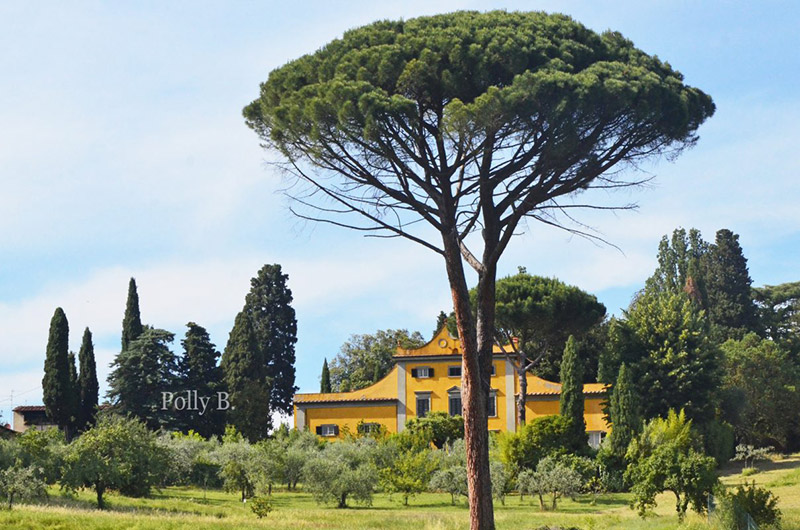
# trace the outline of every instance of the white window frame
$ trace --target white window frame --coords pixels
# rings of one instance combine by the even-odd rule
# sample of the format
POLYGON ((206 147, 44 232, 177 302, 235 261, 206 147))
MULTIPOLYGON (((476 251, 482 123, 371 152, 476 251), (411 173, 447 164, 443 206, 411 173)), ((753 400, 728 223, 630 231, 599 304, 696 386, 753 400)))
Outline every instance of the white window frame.
POLYGON ((320 426, 320 436, 329 437, 336 437, 336 424, 324 424, 320 426))
POLYGON ((420 379, 425 378, 430 378, 432 377, 431 372, 432 368, 428 366, 423 366, 421 367, 417 367, 416 370, 416 378, 420 379))

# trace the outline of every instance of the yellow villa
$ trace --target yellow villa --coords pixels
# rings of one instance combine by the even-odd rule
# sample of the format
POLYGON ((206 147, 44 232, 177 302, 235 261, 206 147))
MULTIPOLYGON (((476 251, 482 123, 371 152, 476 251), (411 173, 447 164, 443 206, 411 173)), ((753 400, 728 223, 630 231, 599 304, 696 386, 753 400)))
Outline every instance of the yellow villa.
MULTIPOLYGON (((359 424, 369 426, 382 425, 390 433, 402 431, 408 419, 425 416, 428 412, 443 411, 452 415, 461 414, 460 378, 461 374, 461 359, 458 340, 450 336, 445 327, 430 342, 419 348, 408 350, 398 347, 394 360, 396 365, 384 378, 368 387, 350 392, 328 393, 298 393, 294 399, 294 420, 296 428, 310 430, 322 436, 336 438, 348 431, 355 433, 359 424)), ((519 384, 513 366, 499 347, 495 347, 492 369, 488 429, 499 432, 516 431, 515 397, 519 392, 519 384)), ((558 414, 561 385, 527 374, 526 418, 530 420, 542 416, 558 414)), ((604 419, 601 405, 605 398, 604 384, 584 384, 584 413, 590 445, 597 447, 610 428, 604 419)))

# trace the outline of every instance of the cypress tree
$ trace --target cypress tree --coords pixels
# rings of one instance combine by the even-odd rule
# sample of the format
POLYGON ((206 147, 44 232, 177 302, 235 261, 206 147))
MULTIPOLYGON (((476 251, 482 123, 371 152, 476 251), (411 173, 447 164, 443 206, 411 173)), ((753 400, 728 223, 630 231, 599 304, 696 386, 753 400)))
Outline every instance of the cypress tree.
POLYGON ((322 393, 328 393, 332 392, 330 377, 330 373, 326 357, 323 364, 321 376, 320 391, 322 393))
POLYGON ((637 412, 636 398, 630 372, 623 362, 620 368, 616 383, 613 387, 609 402, 610 407, 609 412, 612 426, 610 445, 611 452, 619 458, 624 457, 630 442, 638 433, 641 421, 637 412))
POLYGON ((78 424, 79 430, 95 424, 99 398, 99 386, 97 376, 93 344, 91 332, 87 326, 84 332, 81 346, 78 357, 79 368, 78 385, 79 390, 80 406, 78 424))
POLYGON ((570 335, 566 343, 561 364, 561 377, 560 414, 570 421, 570 439, 573 451, 582 451, 588 444, 584 414, 583 377, 583 364, 578 356, 578 347, 574 336, 570 335))
POLYGON ((253 378, 260 381, 271 380, 269 400, 262 404, 270 409, 287 413, 292 412, 294 392, 298 389, 295 385, 295 349, 297 325, 294 310, 291 305, 293 299, 291 291, 286 284, 288 276, 282 273, 281 265, 264 265, 251 280, 251 288, 246 297, 243 312, 255 337, 255 347, 254 358, 258 368, 254 373, 253 378))
POLYGON ((447 323, 448 319, 448 315, 444 311, 440 311, 439 315, 437 317, 436 327, 433 333, 434 338, 438 334, 447 323))
POLYGON ((222 358, 221 366, 223 371, 225 383, 228 389, 231 407, 229 419, 239 432, 253 442, 267 437, 272 425, 270 401, 272 386, 272 380, 268 373, 267 367, 263 361, 255 332, 250 319, 243 310, 237 316, 222 358))
POLYGON ((50 324, 42 384, 44 405, 48 418, 62 429, 68 432, 76 412, 73 399, 74 391, 72 384, 69 362, 68 341, 69 330, 67 318, 62 308, 58 307, 55 311, 50 324))
POLYGON ((121 339, 122 351, 124 351, 129 347, 130 343, 137 339, 143 333, 143 327, 140 316, 139 301, 136 283, 134 278, 130 278, 126 306, 122 327, 122 337, 121 339))
POLYGON ((179 369, 183 390, 196 391, 199 397, 211 397, 208 408, 201 416, 200 411, 184 411, 179 425, 185 430, 192 429, 204 437, 223 434, 225 427, 225 411, 218 409, 217 393, 223 391, 222 372, 217 363, 220 356, 206 329, 193 322, 188 322, 185 338, 181 342, 184 349, 184 354, 180 362, 179 369))
POLYGON ((706 259, 705 273, 708 302, 708 319, 711 326, 712 339, 720 343, 732 338, 738 340, 751 331, 757 331, 756 309, 752 296, 751 283, 747 263, 738 240, 739 236, 727 229, 721 229, 716 234, 715 242, 710 247, 706 259))

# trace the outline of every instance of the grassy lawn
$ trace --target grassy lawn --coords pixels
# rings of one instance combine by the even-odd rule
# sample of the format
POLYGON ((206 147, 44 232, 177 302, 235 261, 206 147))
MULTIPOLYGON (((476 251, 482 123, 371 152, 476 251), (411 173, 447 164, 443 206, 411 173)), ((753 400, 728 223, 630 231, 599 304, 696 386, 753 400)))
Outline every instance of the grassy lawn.
MULTIPOLYGON (((43 528, 63 530, 132 529, 292 529, 299 528, 356 530, 371 529, 445 530, 466 528, 467 510, 464 500, 452 507, 448 494, 424 494, 411 499, 408 507, 404 507, 400 496, 376 495, 370 508, 357 505, 345 510, 317 505, 307 493, 277 491, 273 496, 273 512, 266 518, 258 520, 248 507, 239 502, 237 495, 214 490, 206 492, 191 488, 167 488, 143 500, 108 494, 108 510, 100 511, 95 508, 93 491, 84 491, 73 497, 64 495, 55 487, 46 503, 39 505, 16 505, 12 511, 0 510, 0 528, 43 528)), ((592 505, 589 498, 561 501, 557 512, 543 512, 527 498, 522 503, 517 496, 507 497, 505 507, 496 502, 496 520, 498 529, 533 529, 543 524, 579 527, 583 530, 604 529, 638 529, 707 528, 703 517, 691 513, 682 527, 677 521, 671 495, 661 495, 655 516, 641 520, 628 506, 628 494, 608 494, 600 497, 596 505, 592 505)), ((800 454, 790 458, 759 464, 762 471, 746 479, 771 488, 780 498, 780 506, 784 514, 784 529, 800 529, 800 454)), ((740 467, 730 465, 723 469, 723 482, 732 485, 741 482, 740 467)))

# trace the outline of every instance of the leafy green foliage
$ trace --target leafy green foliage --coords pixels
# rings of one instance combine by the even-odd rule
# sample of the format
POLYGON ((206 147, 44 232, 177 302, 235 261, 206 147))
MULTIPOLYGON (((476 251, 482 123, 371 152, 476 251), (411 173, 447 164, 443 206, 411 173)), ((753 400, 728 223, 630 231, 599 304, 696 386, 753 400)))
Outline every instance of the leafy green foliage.
POLYGON ((566 344, 561 365, 561 378, 562 385, 560 399, 560 415, 569 422, 569 435, 570 444, 567 449, 577 452, 584 451, 588 445, 588 438, 584 416, 583 379, 583 367, 577 351, 577 345, 574 337, 570 336, 566 344))
POLYGON ((511 477, 505 468, 504 463, 497 461, 490 461, 490 476, 492 488, 492 494, 494 498, 500 501, 502 505, 505 505, 506 494, 511 490, 511 477))
POLYGON ((260 519, 265 517, 269 515, 273 510, 272 500, 268 497, 255 497, 251 499, 250 504, 251 511, 260 519))
POLYGON ((133 496, 143 496, 149 494, 151 487, 159 482, 160 477, 167 464, 167 454, 157 443, 154 435, 143 423, 136 420, 106 415, 98 419, 97 424, 71 443, 65 459, 63 476, 61 482, 64 488, 73 490, 84 487, 91 487, 96 491, 98 507, 102 509, 105 505, 103 495, 107 490, 117 490, 126 495, 133 496))
POLYGON ((687 231, 681 227, 673 231, 671 237, 663 236, 660 242, 657 255, 658 265, 655 271, 647 280, 645 290, 652 294, 672 294, 691 291, 693 300, 702 308, 707 307, 703 260, 708 251, 708 243, 703 240, 700 231, 694 228, 687 231))
POLYGON ((254 495, 254 475, 255 469, 254 462, 256 458, 256 448, 234 430, 229 427, 226 431, 223 443, 214 453, 215 459, 219 466, 219 475, 223 482, 224 490, 232 492, 241 492, 241 502, 254 495))
POLYGON ((756 334, 749 334, 740 341, 728 341, 722 345, 723 359, 723 394, 725 398, 725 410, 729 412, 728 421, 733 424, 738 440, 743 443, 759 446, 771 445, 783 450, 796 444, 800 427, 800 420, 796 413, 800 408, 800 371, 783 349, 773 341, 759 338, 756 334))
POLYGON ((800 358, 800 281, 772 286, 768 285, 753 289, 753 294, 757 308, 760 332, 764 336, 775 341, 790 353, 796 361, 800 358))
POLYGON ((707 495, 712 492, 718 481, 715 471, 716 465, 714 458, 706 456, 699 450, 700 442, 684 412, 676 413, 670 409, 667 419, 657 418, 650 421, 645 427, 639 438, 632 441, 627 457, 631 463, 626 472, 626 478, 633 486, 634 499, 632 503, 643 518, 656 503, 656 495, 664 491, 670 491, 675 495, 677 516, 682 520, 690 503, 695 511, 702 514, 706 507, 707 495))
POLYGON ((69 330, 67 318, 63 310, 59 307, 55 311, 50 323, 49 333, 44 368, 44 376, 42 382, 43 400, 48 418, 61 428, 66 429, 74 424, 78 411, 78 405, 71 377, 68 348, 69 330))
POLYGON ((84 331, 78 357, 79 365, 78 388, 80 403, 77 425, 80 430, 95 424, 99 400, 99 385, 97 377, 96 364, 91 332, 87 326, 84 331))
POLYGON ((435 472, 431 477, 428 486, 432 491, 439 491, 451 494, 451 503, 455 504, 458 497, 462 496, 467 497, 468 493, 467 480, 467 473, 465 465, 451 465, 435 472))
POLYGON ((360 440, 355 442, 345 441, 329 444, 319 453, 308 460, 303 469, 303 483, 305 488, 310 491, 317 501, 323 503, 335 503, 340 508, 346 508, 348 498, 367 505, 371 504, 373 491, 379 480, 378 473, 369 451, 370 446, 360 440))
POLYGON ((572 446, 570 421, 562 416, 545 416, 537 418, 521 427, 516 433, 506 433, 500 440, 502 459, 510 468, 518 470, 525 468, 535 470, 540 460, 550 455, 566 452, 568 447, 572 446))
POLYGON ((163 392, 174 392, 177 379, 177 359, 168 346, 174 339, 174 334, 162 329, 155 329, 148 326, 138 338, 129 342, 128 347, 117 356, 112 364, 112 370, 108 377, 108 396, 112 401, 115 411, 121 414, 130 415, 145 422, 149 428, 153 430, 170 425, 174 418, 170 409, 163 410, 164 401, 163 392))
POLYGON ((16 465, 4 470, 0 470, 0 495, 6 499, 7 507, 10 511, 14 501, 25 500, 31 500, 46 497, 47 493, 45 482, 41 479, 38 468, 32 467, 22 467, 16 465))
POLYGON ((47 484, 54 484, 60 479, 66 450, 65 435, 55 427, 45 430, 29 429, 15 439, 18 449, 15 453, 15 461, 23 466, 37 468, 39 477, 47 484))
POLYGON ((379 470, 380 482, 384 490, 391 493, 397 493, 402 496, 404 505, 408 505, 409 498, 426 490, 431 476, 438 467, 438 462, 431 451, 427 449, 421 450, 399 451, 395 456, 391 465, 379 470))
POLYGON ((748 515, 759 528, 781 528, 782 511, 778 508, 778 498, 769 490, 756 486, 755 482, 750 483, 738 484, 736 491, 720 491, 717 497, 719 505, 716 515, 723 527, 746 530, 748 526, 748 515))
POLYGON ((366 387, 385 377, 394 365, 393 357, 396 353, 397 346, 409 349, 422 346, 426 342, 419 332, 410 333, 404 329, 396 330, 377 330, 374 334, 354 334, 341 346, 340 351, 330 364, 330 370, 331 386, 334 391, 351 391, 366 387))
POLYGON ((411 438, 420 440, 424 445, 428 446, 431 444, 438 448, 442 448, 449 442, 464 438, 464 421, 461 415, 451 416, 447 413, 442 411, 429 412, 424 418, 415 418, 409 419, 406 423, 406 429, 402 432, 407 432, 411 438))
POLYGON ((714 417, 714 399, 720 377, 718 349, 708 339, 703 313, 685 292, 658 294, 645 291, 633 303, 625 315, 627 320, 615 320, 611 322, 608 347, 604 354, 602 374, 605 382, 614 383, 619 366, 624 362, 634 382, 642 416, 648 418, 666 415, 668 410, 684 408, 688 416, 702 422, 714 417))
POLYGON ((222 367, 232 406, 230 417, 233 424, 252 441, 266 438, 271 427, 271 411, 291 412, 295 385, 295 349, 297 325, 294 310, 291 305, 293 295, 287 285, 288 276, 283 274, 279 264, 263 266, 251 281, 251 288, 246 297, 243 309, 237 316, 222 358, 222 367))

